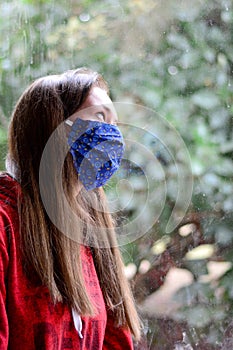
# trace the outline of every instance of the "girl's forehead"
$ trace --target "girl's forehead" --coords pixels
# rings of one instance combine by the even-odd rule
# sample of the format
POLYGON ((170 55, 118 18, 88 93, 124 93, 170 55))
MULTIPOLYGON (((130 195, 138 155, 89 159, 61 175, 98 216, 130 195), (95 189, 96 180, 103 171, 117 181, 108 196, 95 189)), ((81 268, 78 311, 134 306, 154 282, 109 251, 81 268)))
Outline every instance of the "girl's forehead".
POLYGON ((101 105, 112 104, 112 102, 106 91, 98 87, 93 87, 90 92, 88 96, 85 101, 81 107, 82 109, 84 108, 88 108, 88 107, 101 105))
POLYGON ((105 90, 99 87, 93 87, 84 102, 77 111, 73 115, 68 118, 73 121, 78 117, 84 119, 89 119, 94 117, 92 116, 98 113, 104 112, 105 116, 104 121, 113 124, 117 122, 118 119, 116 111, 112 101, 105 90))

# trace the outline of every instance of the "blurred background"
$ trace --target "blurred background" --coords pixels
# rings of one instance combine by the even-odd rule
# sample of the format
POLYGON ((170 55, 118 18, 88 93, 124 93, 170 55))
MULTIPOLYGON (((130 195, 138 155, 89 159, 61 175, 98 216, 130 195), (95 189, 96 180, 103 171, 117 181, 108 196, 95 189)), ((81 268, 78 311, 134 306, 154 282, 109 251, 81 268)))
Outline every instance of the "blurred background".
MULTIPOLYGON (((126 268, 126 273, 132 285, 139 310, 144 323, 143 338, 140 344, 135 344, 135 349, 178 350, 187 349, 210 350, 233 349, 233 195, 233 84, 233 5, 231 0, 165 0, 106 0, 102 1, 88 0, 20 0, 2 1, 0 5, 0 169, 4 170, 8 121, 17 100, 23 91, 35 78, 81 66, 88 66, 100 72, 109 83, 112 99, 134 107, 126 113, 121 109, 120 121, 127 122, 134 123, 134 118, 141 118, 140 131, 146 124, 154 133, 135 132, 135 139, 154 155, 157 163, 148 170, 157 192, 152 196, 148 210, 142 211, 148 189, 148 184, 141 169, 151 163, 132 147, 128 149, 128 161, 123 162, 123 169, 118 177, 123 178, 126 172, 128 183, 121 182, 121 188, 117 196, 118 221, 131 220, 133 228, 134 219, 141 210, 143 221, 148 222, 148 211, 156 216, 155 223, 121 246, 126 268), (177 143, 174 139, 175 130, 184 144, 182 148, 188 151, 192 180, 188 179, 190 172, 184 172, 189 165, 177 151, 177 143), (155 136, 159 117, 173 131, 163 139, 155 136), (184 208, 175 205, 179 185, 184 193, 191 191, 191 197, 184 208), (182 208, 182 218, 170 231, 166 229, 170 215, 179 216, 182 208), (185 180, 182 186, 178 183, 176 169, 182 167, 185 180), (159 189, 166 185, 166 195, 159 197, 159 189), (146 121, 143 116, 150 113, 146 121), (140 164, 134 159, 141 158, 140 164), (163 203, 158 209, 158 201, 163 203)), ((114 193, 114 180, 106 189, 110 200, 117 197, 114 193)))

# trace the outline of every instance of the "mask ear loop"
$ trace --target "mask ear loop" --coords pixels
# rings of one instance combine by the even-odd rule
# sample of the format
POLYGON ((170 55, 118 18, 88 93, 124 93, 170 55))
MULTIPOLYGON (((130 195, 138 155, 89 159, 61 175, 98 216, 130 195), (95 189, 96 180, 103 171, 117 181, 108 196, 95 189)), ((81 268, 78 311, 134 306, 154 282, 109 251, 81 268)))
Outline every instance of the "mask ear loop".
POLYGON ((73 121, 72 121, 68 119, 64 121, 66 122, 65 123, 70 126, 74 125, 73 124, 73 121))

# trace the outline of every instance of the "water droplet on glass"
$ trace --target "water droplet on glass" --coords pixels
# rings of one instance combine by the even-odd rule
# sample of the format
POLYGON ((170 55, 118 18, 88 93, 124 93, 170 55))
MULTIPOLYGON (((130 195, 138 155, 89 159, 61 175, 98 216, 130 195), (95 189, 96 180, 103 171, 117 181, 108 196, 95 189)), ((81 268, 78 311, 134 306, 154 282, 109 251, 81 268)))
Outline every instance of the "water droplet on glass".
POLYGON ((209 21, 209 25, 212 26, 213 26, 213 20, 211 18, 209 21))
POLYGON ((2 68, 6 70, 10 69, 11 67, 11 63, 9 59, 6 59, 2 60, 2 68))
POLYGON ((169 74, 172 75, 176 75, 178 72, 178 70, 176 66, 169 66, 168 69, 169 74))
POLYGON ((90 14, 88 13, 81 13, 79 16, 80 21, 83 22, 88 22, 90 19, 90 14))

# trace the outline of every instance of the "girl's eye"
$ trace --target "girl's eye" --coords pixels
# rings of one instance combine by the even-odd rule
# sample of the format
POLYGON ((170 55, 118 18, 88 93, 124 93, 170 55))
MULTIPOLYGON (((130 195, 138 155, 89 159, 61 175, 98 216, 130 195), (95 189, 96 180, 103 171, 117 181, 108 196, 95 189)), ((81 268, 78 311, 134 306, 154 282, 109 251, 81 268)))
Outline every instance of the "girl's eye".
POLYGON ((97 118, 104 120, 105 120, 105 116, 103 112, 97 112, 96 114, 97 118))

